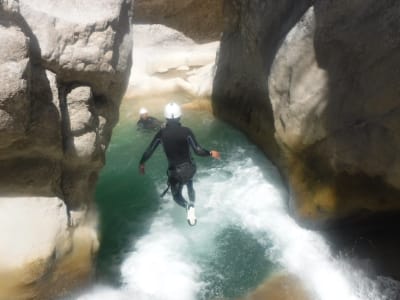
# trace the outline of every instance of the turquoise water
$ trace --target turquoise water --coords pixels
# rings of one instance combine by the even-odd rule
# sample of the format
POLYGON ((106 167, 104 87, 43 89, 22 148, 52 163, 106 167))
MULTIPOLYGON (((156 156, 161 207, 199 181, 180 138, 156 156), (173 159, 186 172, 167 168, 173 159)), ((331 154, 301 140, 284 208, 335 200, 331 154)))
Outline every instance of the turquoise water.
MULTIPOLYGON (((96 200, 100 213, 101 227, 101 244, 97 264, 97 276, 99 281, 117 286, 122 284, 121 265, 132 250, 135 240, 147 234, 154 218, 163 203, 170 200, 160 199, 159 195, 164 186, 166 178, 165 171, 167 165, 161 145, 146 164, 146 176, 141 176, 138 172, 138 163, 143 152, 151 140, 155 132, 148 132, 138 131, 134 120, 130 122, 122 122, 115 127, 113 137, 107 152, 105 168, 101 172, 96 192, 96 200)), ((229 225, 223 228, 209 241, 213 246, 212 253, 203 249, 193 249, 197 253, 196 260, 203 270, 199 278, 205 285, 197 296, 203 299, 212 299, 218 297, 234 298, 242 295, 254 288, 277 267, 265 257, 266 248, 262 245, 250 234, 238 226, 229 225)), ((195 157, 199 173, 201 177, 207 176, 210 168, 223 170, 225 164, 229 163, 228 156, 232 155, 239 147, 247 149, 252 153, 257 152, 256 148, 248 142, 244 136, 224 123, 217 121, 208 112, 187 112, 182 120, 183 124, 192 128, 196 135, 198 142, 208 149, 216 149, 221 152, 222 160, 216 161, 209 158, 195 157)), ((197 203, 205 201, 197 195, 197 203)), ((178 212, 182 209, 176 205, 173 209, 178 212)), ((198 188, 195 180, 195 189, 199 196, 198 188)), ((225 170, 225 176, 230 176, 229 171, 225 170)), ((200 218, 198 226, 203 226, 200 218)), ((186 217, 182 214, 182 223, 186 217)))
POLYGON ((195 178, 197 226, 188 227, 184 210, 173 202, 170 192, 163 199, 159 196, 166 186, 166 162, 161 146, 146 164, 146 176, 138 174, 138 164, 143 152, 152 139, 154 132, 140 132, 136 130, 136 120, 123 119, 114 130, 112 141, 108 149, 106 165, 101 174, 96 193, 96 200, 100 214, 101 245, 97 262, 97 283, 91 291, 77 298, 79 300, 105 299, 110 300, 189 300, 238 299, 256 288, 277 271, 292 274, 299 278, 313 300, 384 300, 375 289, 374 283, 344 261, 333 257, 324 238, 317 233, 301 228, 287 213, 287 194, 273 165, 241 133, 220 121, 215 120, 208 112, 184 112, 182 123, 192 128, 200 144, 206 148, 220 150, 222 158, 219 162, 210 158, 195 157, 198 169, 195 178))

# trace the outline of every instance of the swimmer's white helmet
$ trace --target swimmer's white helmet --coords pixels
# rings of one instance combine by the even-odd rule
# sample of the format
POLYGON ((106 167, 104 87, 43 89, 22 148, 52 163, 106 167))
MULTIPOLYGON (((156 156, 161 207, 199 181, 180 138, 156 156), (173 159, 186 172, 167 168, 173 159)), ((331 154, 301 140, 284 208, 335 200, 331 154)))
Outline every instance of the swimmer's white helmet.
POLYGON ((166 119, 176 119, 181 117, 181 115, 182 115, 180 106, 174 102, 170 102, 172 103, 169 103, 165 106, 164 115, 166 119))
POLYGON ((148 112, 148 110, 146 108, 142 107, 139 111, 140 116, 141 115, 149 113, 148 112))

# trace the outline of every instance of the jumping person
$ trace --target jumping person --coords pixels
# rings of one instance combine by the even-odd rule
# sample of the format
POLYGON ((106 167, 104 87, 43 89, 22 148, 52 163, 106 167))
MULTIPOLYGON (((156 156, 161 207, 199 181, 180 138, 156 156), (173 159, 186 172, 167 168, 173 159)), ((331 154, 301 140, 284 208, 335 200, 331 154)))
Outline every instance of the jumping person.
POLYGON ((171 188, 172 195, 175 202, 187 210, 187 220, 190 226, 194 226, 196 222, 194 203, 195 203, 195 192, 193 186, 193 177, 196 171, 196 166, 190 152, 191 147, 196 155, 203 156, 210 156, 216 159, 220 159, 220 152, 213 150, 209 151, 203 148, 198 144, 194 135, 190 129, 180 125, 181 110, 178 104, 173 102, 166 105, 164 113, 166 120, 166 125, 157 132, 152 141, 144 153, 140 161, 139 170, 141 174, 145 174, 145 163, 151 156, 161 142, 168 161, 168 183, 171 188), (185 184, 188 190, 189 202, 182 196, 182 189, 185 184))
POLYGON ((139 111, 139 120, 137 121, 137 125, 138 129, 146 129, 155 130, 160 128, 162 123, 162 122, 155 118, 151 116, 149 116, 148 111, 146 108, 141 108, 139 111))

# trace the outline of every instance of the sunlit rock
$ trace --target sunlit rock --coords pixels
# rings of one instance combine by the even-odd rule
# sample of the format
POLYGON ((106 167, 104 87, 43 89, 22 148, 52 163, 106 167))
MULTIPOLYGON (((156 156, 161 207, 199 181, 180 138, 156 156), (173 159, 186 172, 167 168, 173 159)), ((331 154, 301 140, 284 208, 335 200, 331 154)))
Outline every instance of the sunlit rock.
POLYGON ((5 148, 17 140, 23 138, 28 126, 30 105, 29 100, 30 60, 28 54, 28 39, 20 29, 16 26, 3 26, 0 22, 0 116, 0 148, 5 148))
POLYGON ((7 1, 0 1, 0 212, 0 268, 0 299, 52 299, 89 280, 92 274, 92 264, 98 245, 95 215, 93 211, 93 196, 98 173, 103 165, 105 152, 110 139, 112 129, 118 119, 119 104, 127 86, 131 65, 132 36, 131 29, 132 0, 74 1, 7 1))
POLYGON ((69 117, 69 122, 71 133, 74 135, 86 130, 95 128, 95 119, 93 115, 90 110, 94 110, 94 105, 93 98, 91 90, 89 86, 83 86, 72 89, 66 98, 67 113, 69 117))
POLYGON ((323 113, 328 103, 327 95, 328 91, 328 73, 319 67, 317 62, 313 42, 315 31, 315 24, 314 11, 311 7, 304 16, 288 34, 276 55, 273 63, 269 80, 269 93, 274 115, 274 124, 276 132, 276 138, 287 147, 301 149, 306 147, 322 139, 326 136, 323 119, 323 113))
POLYGON ((58 198, 30 197, 20 198, 22 197, 10 198, 1 197, 0 202, 1 238, 0 249, 0 298, 5 299, 13 294, 12 287, 35 285, 38 280, 48 274, 60 258, 64 257, 71 249, 72 243, 70 236, 71 232, 68 229, 68 223, 67 210, 64 202, 58 198), (14 282, 10 281, 10 276, 14 277, 14 282))
POLYGON ((126 96, 130 98, 162 95, 179 92, 192 98, 199 97, 207 97, 211 96, 212 90, 212 83, 214 76, 214 65, 217 51, 219 44, 217 41, 204 44, 198 44, 183 34, 162 25, 134 25, 134 42, 135 48, 133 52, 134 67, 132 71, 129 85, 126 96))
POLYGON ((223 0, 204 0, 200 1, 192 0, 176 0, 172 1, 164 0, 135 0, 134 4, 135 16, 135 23, 142 24, 162 24, 169 27, 184 33, 192 39, 200 43, 204 43, 216 40, 218 40, 222 31, 223 17, 223 0))

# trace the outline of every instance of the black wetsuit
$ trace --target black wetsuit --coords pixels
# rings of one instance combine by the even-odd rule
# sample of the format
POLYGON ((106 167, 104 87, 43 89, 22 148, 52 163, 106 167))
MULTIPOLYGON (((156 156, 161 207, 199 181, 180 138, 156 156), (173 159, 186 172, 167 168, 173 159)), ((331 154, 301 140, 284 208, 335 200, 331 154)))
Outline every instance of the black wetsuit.
POLYGON ((155 130, 160 128, 162 122, 155 118, 150 116, 149 116, 145 119, 140 118, 137 123, 138 130, 139 129, 146 129, 155 130))
POLYGON ((169 120, 164 128, 161 128, 154 137, 151 143, 144 153, 140 161, 140 164, 145 163, 151 156, 159 144, 162 144, 169 163, 168 172, 168 180, 174 200, 180 205, 187 208, 187 205, 189 205, 182 195, 182 191, 183 185, 187 184, 190 205, 194 205, 195 199, 195 193, 193 187, 193 183, 192 179, 196 171, 196 166, 192 158, 190 151, 190 146, 196 154, 200 156, 211 156, 211 152, 201 147, 197 142, 194 135, 190 129, 181 125, 179 121, 169 120))

